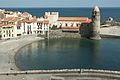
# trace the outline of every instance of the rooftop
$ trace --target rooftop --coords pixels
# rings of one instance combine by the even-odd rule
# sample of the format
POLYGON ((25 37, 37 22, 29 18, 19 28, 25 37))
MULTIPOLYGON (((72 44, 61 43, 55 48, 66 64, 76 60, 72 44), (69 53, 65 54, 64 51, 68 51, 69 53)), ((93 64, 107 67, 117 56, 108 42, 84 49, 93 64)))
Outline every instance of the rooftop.
POLYGON ((59 17, 58 21, 87 21, 89 19, 86 17, 59 17))

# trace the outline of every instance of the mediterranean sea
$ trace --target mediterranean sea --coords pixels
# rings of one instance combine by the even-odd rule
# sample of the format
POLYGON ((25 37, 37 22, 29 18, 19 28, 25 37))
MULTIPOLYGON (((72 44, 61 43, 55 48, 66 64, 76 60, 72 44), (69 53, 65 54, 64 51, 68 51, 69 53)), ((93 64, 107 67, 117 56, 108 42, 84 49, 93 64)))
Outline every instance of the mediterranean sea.
POLYGON ((79 39, 49 39, 51 40, 46 40, 35 42, 26 46, 19 50, 15 57, 17 67, 21 69, 22 70, 36 70, 53 69, 74 69, 74 68, 78 69, 82 68, 93 69, 99 69, 112 70, 116 70, 120 71, 120 39, 105 39, 97 40, 79 39))

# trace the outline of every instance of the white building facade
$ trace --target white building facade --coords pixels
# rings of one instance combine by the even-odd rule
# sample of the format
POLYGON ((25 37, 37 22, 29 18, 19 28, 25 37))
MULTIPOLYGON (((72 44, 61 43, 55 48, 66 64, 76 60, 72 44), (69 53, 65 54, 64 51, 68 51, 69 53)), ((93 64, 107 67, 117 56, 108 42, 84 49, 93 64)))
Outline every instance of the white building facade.
POLYGON ((49 30, 49 22, 46 20, 39 20, 35 19, 37 20, 29 20, 21 21, 21 31, 23 35, 34 34, 38 34, 45 35, 45 32, 49 30))

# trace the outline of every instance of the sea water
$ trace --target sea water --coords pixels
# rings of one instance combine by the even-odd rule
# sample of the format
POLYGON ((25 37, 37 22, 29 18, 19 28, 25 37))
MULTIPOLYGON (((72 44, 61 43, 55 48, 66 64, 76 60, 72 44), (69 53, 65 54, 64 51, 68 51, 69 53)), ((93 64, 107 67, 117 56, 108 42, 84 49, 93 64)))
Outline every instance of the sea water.
POLYGON ((31 70, 38 69, 36 70, 50 69, 74 69, 74 68, 78 69, 82 68, 93 69, 98 69, 115 70, 120 70, 120 39, 105 39, 97 40, 79 39, 49 39, 51 40, 46 40, 35 42, 26 46, 19 50, 15 57, 16 61, 16 66, 22 70, 31 70))

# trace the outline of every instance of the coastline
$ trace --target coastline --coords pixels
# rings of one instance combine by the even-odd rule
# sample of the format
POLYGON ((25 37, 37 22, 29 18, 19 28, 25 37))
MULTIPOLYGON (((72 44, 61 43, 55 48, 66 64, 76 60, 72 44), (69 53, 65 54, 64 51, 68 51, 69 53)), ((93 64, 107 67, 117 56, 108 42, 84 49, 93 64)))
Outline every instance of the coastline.
POLYGON ((120 71, 116 71, 102 70, 86 69, 66 69, 50 70, 33 70, 19 71, 19 69, 15 63, 15 56, 20 49, 25 46, 34 42, 41 40, 45 39, 44 38, 34 36, 30 36, 26 37, 17 39, 15 39, 5 41, 1 41, 0 43, 0 62, 2 57, 3 58, 2 63, 3 63, 1 67, 1 63, 0 66, 0 78, 3 80, 8 80, 6 79, 15 80, 29 80, 38 79, 42 80, 42 79, 44 80, 57 79, 55 80, 60 79, 68 79, 73 80, 69 78, 71 78, 90 79, 88 78, 97 79, 110 79, 108 80, 116 79, 120 79, 120 71), (3 56, 1 56, 2 53, 3 56))
MULTIPOLYGON (((19 50, 23 47, 34 42, 45 39, 40 37, 34 36, 29 36, 31 35, 27 36, 21 37, 18 39, 4 40, 6 41, 2 40, 0 42, 0 64, 1 62, 0 67, 0 72, 16 71, 19 71, 20 70, 15 63, 15 55, 17 54, 18 50, 19 50)), ((105 36, 104 36, 105 39, 107 37, 105 36)), ((71 37, 73 38, 72 35, 71 37)), ((103 37, 103 35, 101 36, 103 37)), ((108 37, 110 37, 109 35, 108 37)))
POLYGON ((19 70, 15 64, 15 54, 16 54, 18 50, 27 45, 34 42, 41 40, 45 39, 44 38, 33 36, 27 36, 26 38, 24 37, 18 38, 20 39, 15 39, 3 41, 0 43, 0 62, 1 60, 0 64, 1 62, 0 67, 0 72, 16 71, 18 71, 19 70))

